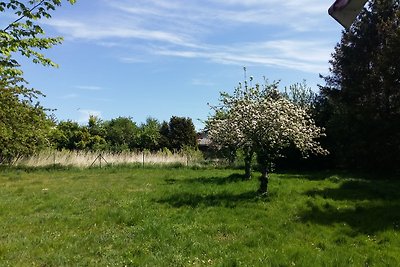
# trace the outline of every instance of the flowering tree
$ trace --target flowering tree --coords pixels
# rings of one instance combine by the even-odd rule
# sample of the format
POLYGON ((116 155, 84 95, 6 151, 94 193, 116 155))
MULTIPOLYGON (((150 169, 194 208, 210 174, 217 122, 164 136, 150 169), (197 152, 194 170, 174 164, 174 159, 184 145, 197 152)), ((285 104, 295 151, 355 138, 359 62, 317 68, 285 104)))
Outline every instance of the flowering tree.
MULTIPOLYGON (((239 86, 235 90, 233 96, 222 92, 220 99, 221 105, 216 107, 212 107, 215 111, 215 115, 209 118, 207 122, 210 137, 217 148, 227 148, 234 156, 240 147, 244 153, 245 169, 245 178, 251 178, 251 164, 254 153, 254 148, 253 141, 246 137, 252 130, 252 125, 248 124, 247 122, 251 121, 251 110, 247 108, 247 103, 257 102, 264 97, 263 93, 264 91, 259 91, 258 84, 256 89, 248 86, 247 80, 243 84, 239 83, 239 86), (246 106, 242 109, 237 109, 238 106, 246 106), (232 114, 232 110, 236 110, 236 112, 232 114)), ((268 86, 276 89, 277 83, 268 86)), ((250 77, 250 81, 252 81, 252 77, 250 77)))
POLYGON ((228 159, 231 164, 235 159, 237 150, 240 146, 239 132, 235 129, 231 119, 229 118, 229 114, 222 110, 218 110, 214 116, 210 118, 206 123, 209 130, 208 133, 211 137, 213 141, 211 144, 216 148, 223 151, 227 151, 228 155, 228 159))
POLYGON ((277 89, 278 83, 268 84, 261 86, 249 87, 246 82, 244 87, 239 86, 235 91, 233 96, 222 94, 222 104, 220 109, 224 110, 225 114, 222 118, 215 116, 211 117, 208 124, 210 137, 213 141, 222 146, 227 144, 234 143, 239 147, 245 148, 251 154, 256 153, 261 170, 259 193, 267 193, 268 185, 268 173, 269 167, 278 157, 282 157, 282 150, 292 144, 303 153, 304 157, 307 157, 309 153, 322 154, 329 153, 321 147, 317 139, 323 135, 323 130, 316 126, 307 111, 307 110, 285 98, 277 89))

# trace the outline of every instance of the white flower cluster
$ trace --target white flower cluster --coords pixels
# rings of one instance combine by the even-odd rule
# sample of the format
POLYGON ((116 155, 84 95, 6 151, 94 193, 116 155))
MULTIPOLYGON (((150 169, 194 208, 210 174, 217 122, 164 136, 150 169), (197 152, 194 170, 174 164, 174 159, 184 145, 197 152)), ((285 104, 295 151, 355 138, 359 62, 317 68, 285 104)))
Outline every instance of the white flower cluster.
POLYGON ((282 149, 292 144, 296 146, 303 154, 306 158, 310 153, 319 154, 326 154, 329 152, 321 147, 317 139, 323 135, 323 129, 317 127, 305 108, 295 104, 280 94, 277 88, 277 83, 261 88, 258 84, 254 87, 238 87, 232 96, 225 93, 221 94, 221 100, 222 106, 217 109, 215 115, 209 118, 207 125, 209 132, 209 136, 215 145, 222 147, 226 147, 233 146, 237 148, 242 147, 251 147, 259 155, 264 153, 264 157, 272 160, 280 156, 282 149))

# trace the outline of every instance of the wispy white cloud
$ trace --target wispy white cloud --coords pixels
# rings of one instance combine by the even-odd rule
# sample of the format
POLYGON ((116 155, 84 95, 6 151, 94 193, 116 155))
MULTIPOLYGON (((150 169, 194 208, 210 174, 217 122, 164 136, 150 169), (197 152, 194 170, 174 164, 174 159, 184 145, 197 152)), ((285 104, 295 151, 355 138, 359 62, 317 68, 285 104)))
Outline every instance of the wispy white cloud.
POLYGON ((77 94, 71 93, 70 94, 66 94, 66 95, 59 96, 59 99, 73 99, 79 97, 77 94))
POLYGON ((53 19, 47 23, 52 26, 62 33, 64 36, 75 39, 92 40, 99 41, 98 44, 108 44, 102 40, 114 39, 113 45, 115 45, 115 38, 122 39, 136 39, 161 42, 173 44, 184 45, 191 46, 190 40, 183 36, 172 32, 140 28, 134 25, 114 25, 110 23, 106 25, 98 24, 92 24, 89 22, 71 22, 68 20, 53 19))
POLYGON ((144 63, 148 62, 148 59, 140 58, 142 57, 132 56, 128 56, 124 57, 120 57, 119 60, 124 63, 144 63))
POLYGON ((189 43, 197 38, 202 34, 212 35, 224 29, 240 24, 246 24, 250 27, 259 26, 267 26, 285 28, 290 31, 307 31, 316 32, 324 30, 323 23, 327 17, 326 13, 329 3, 328 1, 309 0, 297 1, 259 0, 226 0, 222 1, 212 0, 183 1, 175 0, 167 1, 145 0, 130 1, 126 0, 116 0, 114 1, 100 1, 99 5, 103 5, 106 13, 89 16, 87 12, 83 16, 72 19, 56 19, 46 22, 57 28, 65 35, 75 38, 95 40, 111 38, 133 38, 166 42, 176 44, 189 43))
POLYGON ((77 85, 79 86, 75 86, 75 88, 83 90, 96 91, 102 90, 103 88, 99 86, 91 85, 77 85))
POLYGON ((153 52, 161 55, 188 58, 200 58, 224 64, 247 65, 245 66, 256 65, 264 65, 281 68, 288 68, 308 72, 322 73, 326 72, 326 65, 329 59, 329 45, 319 41, 283 40, 276 40, 274 41, 235 44, 231 46, 210 46, 204 45, 202 50, 166 49, 158 48, 153 52))
POLYGON ((149 61, 143 54, 155 56, 164 56, 190 58, 200 58, 223 64, 254 65, 265 65, 299 70, 309 72, 324 72, 329 59, 332 44, 322 39, 318 33, 326 29, 328 17, 325 13, 331 1, 308 0, 296 1, 264 0, 197 0, 189 1, 173 0, 169 1, 155 0, 120 0, 110 1, 102 0, 98 3, 106 7, 107 12, 91 16, 86 15, 73 19, 55 19, 48 22, 65 36, 75 39, 90 41, 102 46, 115 49, 123 49, 125 56, 118 56, 118 60, 127 63, 135 63, 149 61), (243 43, 241 35, 236 38, 229 36, 229 46, 224 39, 226 30, 232 32, 235 27, 264 30, 267 34, 262 32, 250 38, 254 41, 247 43, 243 43))
POLYGON ((134 2, 130 1, 118 0, 120 1, 109 1, 107 4, 123 13, 130 14, 142 18, 141 22, 150 25, 149 21, 155 22, 164 21, 163 27, 170 27, 173 25, 187 25, 179 30, 182 31, 195 25, 198 31, 201 27, 213 28, 223 25, 229 25, 232 23, 243 23, 259 25, 277 25, 289 28, 296 29, 304 28, 302 24, 309 25, 312 20, 315 26, 320 26, 311 30, 319 30, 322 24, 317 22, 321 17, 326 15, 326 11, 329 5, 329 1, 305 0, 301 1, 259 0, 244 1, 240 0, 227 0, 221 1, 213 0, 191 1, 157 1, 139 0, 134 2), (147 21, 148 17, 152 19, 147 21))

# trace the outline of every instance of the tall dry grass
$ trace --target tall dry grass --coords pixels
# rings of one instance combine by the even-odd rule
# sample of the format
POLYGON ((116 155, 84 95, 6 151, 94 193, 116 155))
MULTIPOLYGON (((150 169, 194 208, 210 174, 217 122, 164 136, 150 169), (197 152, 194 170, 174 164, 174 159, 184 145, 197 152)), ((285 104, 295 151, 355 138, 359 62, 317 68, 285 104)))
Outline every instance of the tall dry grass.
POLYGON ((191 157, 181 153, 171 153, 159 152, 155 153, 145 152, 123 152, 119 153, 105 152, 68 151, 46 150, 32 156, 20 158, 13 165, 19 166, 40 167, 54 165, 69 166, 82 167, 86 167, 110 164, 114 165, 127 164, 163 165, 166 164, 180 164, 185 165, 189 164, 191 157))

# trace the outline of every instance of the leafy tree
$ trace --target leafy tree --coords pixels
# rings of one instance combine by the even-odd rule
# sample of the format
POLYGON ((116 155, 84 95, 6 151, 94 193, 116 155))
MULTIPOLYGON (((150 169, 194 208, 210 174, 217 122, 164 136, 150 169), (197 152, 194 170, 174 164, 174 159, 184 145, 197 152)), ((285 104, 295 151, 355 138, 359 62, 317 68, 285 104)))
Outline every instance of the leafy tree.
POLYGON ((106 133, 105 126, 104 128, 104 123, 102 120, 95 116, 91 115, 88 122, 87 129, 90 135, 90 138, 86 148, 92 151, 106 150, 107 146, 107 143, 105 139, 106 133))
POLYGON ((193 123, 191 119, 182 117, 173 116, 170 120, 169 125, 169 142, 171 150, 181 150, 185 147, 189 147, 196 148, 197 146, 197 140, 195 128, 193 123))
MULTIPOLYGON (((0 157, 9 159, 18 155, 29 154, 38 149, 44 137, 44 133, 48 127, 48 120, 45 114, 45 110, 34 100, 39 96, 43 96, 40 92, 31 88, 26 87, 27 83, 23 77, 23 73, 17 58, 18 53, 23 57, 32 58, 33 63, 39 63, 46 66, 57 66, 52 61, 44 56, 40 51, 49 48, 61 42, 62 38, 53 38, 43 37, 45 33, 37 21, 43 18, 51 18, 51 13, 56 7, 61 5, 61 0, 53 0, 51 1, 41 0, 22 1, 11 0, 7 1, 0 1, 0 14, 4 17, 16 18, 0 30, 0 96, 1 100, 0 111, 0 138, 2 142, 0 154, 0 157)), ((72 5, 75 0, 68 0, 72 5)))
POLYGON ((139 128, 137 127, 136 123, 133 122, 131 118, 121 117, 117 117, 119 118, 113 119, 105 124, 106 134, 106 140, 112 150, 119 152, 125 150, 131 150, 138 147, 139 132, 139 128))
MULTIPOLYGON (((32 58, 33 63, 39 63, 48 66, 56 66, 56 64, 42 54, 40 50, 52 48, 51 47, 62 42, 62 37, 49 38, 51 37, 42 37, 46 34, 43 29, 37 21, 44 18, 51 19, 51 13, 56 7, 61 5, 62 0, 38 0, 22 1, 10 0, 8 1, 0 1, 0 12, 16 19, 12 21, 4 28, 0 30, 0 62, 2 78, 13 78, 22 76, 22 71, 19 69, 20 65, 15 57, 15 53, 18 53, 25 57, 32 58)), ((73 5, 77 0, 68 0, 73 5)))
POLYGON ((318 95, 308 86, 305 80, 304 79, 302 83, 296 83, 287 87, 285 87, 285 91, 283 95, 288 99, 295 104, 300 106, 300 107, 312 110, 316 104, 317 99, 318 95))
POLYGON ((104 137, 106 133, 105 132, 105 128, 104 123, 101 119, 96 116, 90 115, 89 118, 87 127, 89 132, 92 136, 99 136, 104 137))
POLYGON ((322 135, 322 130, 316 126, 307 111, 307 110, 293 103, 283 96, 277 89, 277 83, 267 84, 262 86, 249 87, 246 82, 244 87, 239 86, 235 91, 234 97, 223 98, 222 106, 226 108, 226 116, 221 117, 211 117, 209 125, 209 134, 212 140, 220 140, 218 135, 225 134, 227 130, 234 132, 234 138, 238 139, 238 145, 246 147, 255 152, 261 169, 260 185, 259 192, 266 193, 268 188, 268 172, 272 163, 278 158, 282 156, 282 150, 292 144, 306 156, 310 153, 317 153, 324 154, 328 153, 319 144, 317 140, 322 135), (229 124, 229 128, 224 127, 229 124))
POLYGON ((52 123, 47 117, 43 108, 39 105, 34 105, 28 100, 20 100, 17 94, 14 93, 10 90, 0 87, 0 163, 10 163, 14 158, 18 158, 19 156, 30 155, 42 147, 50 145, 49 144, 47 133, 49 132, 52 123))
POLYGON ((331 150, 334 154, 339 164, 346 167, 381 170, 397 170, 400 163, 400 66, 398 60, 400 56, 400 0, 391 1, 371 0, 368 6, 359 16, 357 20, 348 31, 343 32, 341 41, 336 47, 332 56, 330 72, 329 76, 323 77, 326 83, 321 89, 322 114, 326 122, 327 133, 331 141, 331 150))
POLYGON ((103 151, 107 149, 108 148, 106 140, 101 136, 97 135, 90 135, 89 140, 86 145, 86 149, 92 151, 103 151))
MULTIPOLYGON (((37 21, 44 18, 51 19, 51 13, 56 7, 61 5, 61 0, 38 0, 22 1, 10 0, 8 1, 0 1, 0 12, 4 14, 2 15, 17 18, 12 21, 4 28, 0 30, 0 77, 1 85, 9 90, 14 90, 15 93, 30 97, 38 94, 39 92, 25 87, 26 82, 23 77, 23 72, 17 59, 16 55, 19 54, 28 58, 32 58, 33 63, 38 63, 47 66, 57 66, 54 62, 44 56, 40 51, 49 48, 62 42, 62 37, 57 37, 53 38, 49 37, 44 37, 45 33, 43 29, 37 21)), ((68 0, 73 5, 77 0, 68 0)))
POLYGON ((172 147, 170 145, 169 137, 170 135, 169 126, 168 122, 165 121, 164 120, 160 126, 160 128, 159 133, 160 131, 159 147, 163 149, 166 148, 170 149, 168 148, 172 147))
POLYGON ((160 137, 161 139, 160 128, 161 126, 158 120, 151 118, 147 118, 146 123, 141 125, 140 128, 140 145, 141 149, 147 149, 153 151, 155 151, 159 149, 160 137))
POLYGON ((71 150, 82 150, 86 149, 90 140, 90 133, 86 127, 81 127, 77 122, 67 121, 61 121, 57 126, 58 132, 53 133, 53 139, 55 143, 56 148, 60 150, 64 149, 71 150))

